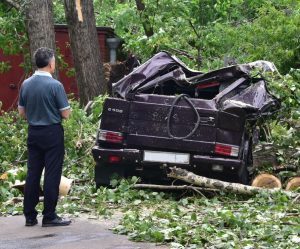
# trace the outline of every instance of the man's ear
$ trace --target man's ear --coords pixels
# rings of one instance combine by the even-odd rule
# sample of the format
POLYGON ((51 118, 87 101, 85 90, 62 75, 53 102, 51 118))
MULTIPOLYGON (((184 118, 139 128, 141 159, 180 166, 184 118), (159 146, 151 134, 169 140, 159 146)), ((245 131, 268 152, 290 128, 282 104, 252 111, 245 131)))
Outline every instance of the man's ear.
POLYGON ((54 58, 49 62, 49 66, 50 68, 52 73, 56 72, 55 71, 55 58, 54 58))

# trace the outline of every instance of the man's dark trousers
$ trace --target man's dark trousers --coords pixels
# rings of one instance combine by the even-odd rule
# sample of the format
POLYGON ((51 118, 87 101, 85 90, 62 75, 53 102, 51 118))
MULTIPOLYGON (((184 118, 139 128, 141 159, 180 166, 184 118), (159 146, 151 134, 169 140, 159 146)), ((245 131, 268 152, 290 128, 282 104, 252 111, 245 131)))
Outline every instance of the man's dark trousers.
POLYGON ((28 131, 28 138, 27 142, 28 150, 28 169, 25 188, 24 203, 24 214, 27 219, 35 219, 37 215, 35 208, 39 201, 39 191, 40 181, 43 169, 45 168, 44 179, 44 207, 43 214, 45 219, 51 220, 56 218, 56 214, 55 211, 57 203, 64 155, 64 132, 61 124, 54 124, 56 125, 40 126, 29 126, 28 131))

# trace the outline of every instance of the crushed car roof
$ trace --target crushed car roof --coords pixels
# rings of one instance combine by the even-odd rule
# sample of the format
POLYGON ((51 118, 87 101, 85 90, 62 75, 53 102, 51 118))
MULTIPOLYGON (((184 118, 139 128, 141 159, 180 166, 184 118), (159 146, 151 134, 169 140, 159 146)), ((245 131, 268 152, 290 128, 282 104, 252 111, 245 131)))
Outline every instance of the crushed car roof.
POLYGON ((186 65, 177 58, 171 55, 167 52, 160 52, 113 85, 113 95, 117 97, 129 100, 134 99, 136 95, 149 94, 167 95, 171 96, 185 94, 194 99, 206 99, 212 103, 216 109, 224 111, 229 111, 236 108, 246 110, 247 113, 266 114, 271 110, 275 110, 279 108, 279 102, 273 95, 268 92, 265 80, 260 77, 251 77, 251 69, 258 67, 263 68, 263 70, 274 70, 277 68, 271 62, 261 61, 244 64, 234 65, 205 73, 189 69, 186 65))

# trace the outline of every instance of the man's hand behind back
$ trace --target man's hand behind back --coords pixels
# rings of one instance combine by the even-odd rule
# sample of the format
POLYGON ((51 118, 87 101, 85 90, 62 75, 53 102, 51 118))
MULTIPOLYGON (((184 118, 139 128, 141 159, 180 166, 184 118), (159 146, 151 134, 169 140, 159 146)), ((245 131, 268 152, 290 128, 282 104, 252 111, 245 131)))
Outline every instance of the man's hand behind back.
POLYGON ((61 115, 63 119, 68 119, 70 115, 71 111, 71 108, 64 110, 61 111, 61 115))

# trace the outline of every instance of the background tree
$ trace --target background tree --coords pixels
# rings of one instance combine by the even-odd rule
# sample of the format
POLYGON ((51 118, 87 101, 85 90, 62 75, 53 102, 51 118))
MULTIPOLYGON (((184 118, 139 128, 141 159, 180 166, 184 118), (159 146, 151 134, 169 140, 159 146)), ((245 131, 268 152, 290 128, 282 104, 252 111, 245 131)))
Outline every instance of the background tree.
POLYGON ((229 57, 240 63, 261 59, 273 61, 282 73, 287 73, 291 67, 299 68, 300 26, 300 2, 295 0, 196 0, 184 1, 166 0, 156 1, 152 0, 144 1, 146 7, 141 14, 136 5, 136 0, 129 0, 121 2, 108 0, 95 0, 95 5, 97 25, 103 26, 108 25, 114 27, 116 33, 125 40, 124 48, 137 54, 141 59, 145 60, 159 50, 167 50, 180 56, 189 66, 194 67, 199 63, 202 70, 214 69, 224 66, 224 58, 229 57), (146 14, 154 34, 149 37, 144 33, 143 18, 146 14))
MULTIPOLYGON (((52 7, 53 5, 52 0, 46 0, 42 1, 36 0, 26 1, 8 0, 4 0, 5 5, 15 8, 21 15, 11 10, 11 20, 3 18, 4 26, 2 27, 4 31, 0 38, 1 48, 9 54, 15 54, 13 53, 23 52, 25 59, 27 55, 26 47, 29 45, 29 51, 31 64, 33 72, 36 69, 33 55, 36 49, 40 47, 48 47, 56 51, 55 41, 54 26, 52 7), (23 15, 25 27, 25 31, 27 35, 28 40, 22 35, 23 29, 23 25, 20 25, 20 17, 23 15), (9 29, 12 24, 15 28, 9 29), (16 41, 9 40, 14 37, 16 41), (17 21, 18 25, 14 25, 17 21), (24 44, 28 41, 27 45, 24 44), (8 52, 9 47, 11 48, 8 52)), ((54 75, 57 79, 58 74, 57 70, 54 75)))
POLYGON ((81 106, 85 104, 94 97, 106 93, 106 84, 104 78, 99 45, 98 40, 94 12, 93 1, 89 0, 82 2, 79 0, 75 1, 71 0, 65 0, 64 3, 66 18, 68 24, 70 40, 76 76, 79 92, 80 102, 81 106))
MULTIPOLYGON (((23 53, 27 54, 26 47, 27 39, 27 35, 25 31, 25 27, 23 15, 15 7, 11 5, 6 2, 1 2, 0 5, 0 48, 4 54, 12 54, 23 53)), ((11 67, 10 62, 4 61, 0 61, 0 73, 8 71, 11 67)))
MULTIPOLYGON (((55 38, 54 27, 53 14, 52 10, 53 6, 52 0, 46 0, 42 1, 38 0, 30 0, 32 1, 27 1, 24 7, 26 28, 28 34, 30 51, 32 65, 36 65, 35 64, 33 56, 35 51, 40 47, 47 47, 52 49, 56 52, 55 38)), ((56 79, 58 75, 58 69, 55 73, 56 79)), ((35 66, 32 67, 35 68, 35 66)))

